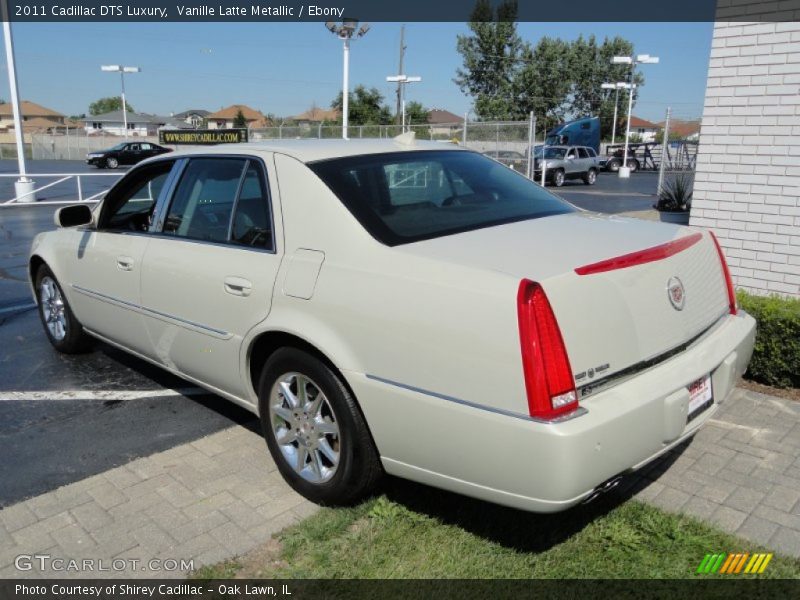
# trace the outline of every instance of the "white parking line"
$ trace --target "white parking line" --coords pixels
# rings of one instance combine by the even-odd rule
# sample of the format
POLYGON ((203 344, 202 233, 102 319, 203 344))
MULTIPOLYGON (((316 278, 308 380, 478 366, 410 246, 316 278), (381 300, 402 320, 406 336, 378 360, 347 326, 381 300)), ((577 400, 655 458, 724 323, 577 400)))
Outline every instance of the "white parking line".
POLYGON ((72 391, 0 391, 0 401, 48 401, 81 400, 115 401, 164 398, 168 397, 201 395, 212 393, 200 388, 193 387, 189 388, 152 390, 136 390, 114 391, 107 390, 89 391, 78 390, 72 391))
POLYGON ((36 307, 36 304, 32 303, 25 303, 23 304, 19 304, 0 308, 0 314, 2 314, 10 312, 14 312, 31 309, 36 307))

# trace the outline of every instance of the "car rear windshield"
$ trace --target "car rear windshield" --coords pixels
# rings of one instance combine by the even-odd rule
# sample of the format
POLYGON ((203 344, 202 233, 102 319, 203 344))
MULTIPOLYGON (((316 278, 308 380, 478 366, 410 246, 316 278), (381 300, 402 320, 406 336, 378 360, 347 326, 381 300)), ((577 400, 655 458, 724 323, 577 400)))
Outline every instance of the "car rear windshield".
POLYGON ((554 196, 532 181, 499 163, 475 152, 449 151, 418 151, 356 156, 310 163, 309 167, 320 177, 374 238, 390 246, 443 236, 507 223, 573 212, 574 208, 554 196))

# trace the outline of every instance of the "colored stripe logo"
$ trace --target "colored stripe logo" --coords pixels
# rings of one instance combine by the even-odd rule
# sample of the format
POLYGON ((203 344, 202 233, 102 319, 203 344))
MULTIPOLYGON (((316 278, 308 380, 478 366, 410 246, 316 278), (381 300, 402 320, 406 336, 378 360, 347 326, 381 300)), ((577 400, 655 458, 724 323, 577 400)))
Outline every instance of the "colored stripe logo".
POLYGON ((734 553, 728 554, 724 553, 710 554, 706 554, 695 572, 698 574, 738 574, 742 573, 753 574, 760 574, 764 572, 767 566, 773 557, 773 553, 756 553, 752 554, 746 553, 734 553))

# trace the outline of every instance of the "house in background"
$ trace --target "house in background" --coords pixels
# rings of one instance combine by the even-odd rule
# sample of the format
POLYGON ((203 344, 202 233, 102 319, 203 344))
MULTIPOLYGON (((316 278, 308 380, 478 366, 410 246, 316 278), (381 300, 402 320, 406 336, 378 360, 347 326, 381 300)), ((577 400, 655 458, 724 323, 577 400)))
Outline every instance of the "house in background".
POLYGON ((762 1, 743 4, 719 3, 716 14, 697 161, 690 224, 713 229, 723 247, 736 286, 758 294, 777 293, 800 298, 800 138, 797 134, 800 123, 800 96, 797 91, 800 78, 800 57, 796 41, 800 39, 800 21, 776 22, 764 17, 776 5, 762 1))
MULTIPOLYGON (((40 130, 45 130, 65 127, 65 117, 63 114, 30 101, 24 100, 20 102, 20 108, 23 131, 40 130)), ((0 130, 14 130, 13 106, 9 103, 0 104, 0 130)))
POLYGON ((208 114, 206 118, 209 129, 230 129, 235 127, 234 123, 239 112, 241 110, 247 124, 248 129, 252 128, 267 127, 272 123, 259 111, 245 105, 235 104, 213 113, 208 114))
MULTIPOLYGON (((157 135, 158 130, 165 127, 171 129, 188 129, 193 128, 184 121, 174 118, 127 111, 127 136, 150 136, 157 135)), ((89 115, 83 119, 84 127, 88 135, 108 135, 125 136, 125 123, 122 109, 98 115, 89 115)))
MULTIPOLYGON (((699 138, 701 126, 701 121, 687 121, 675 119, 671 119, 669 125, 669 135, 670 139, 678 135, 680 140, 697 141, 699 138)), ((660 129, 664 129, 665 122, 660 122, 658 125, 660 129)))
POLYGON ((444 109, 437 109, 435 108, 428 111, 427 122, 430 125, 431 135, 451 135, 463 128, 464 118, 444 109))
POLYGON ((211 114, 210 111, 199 109, 190 109, 185 111, 172 115, 173 120, 174 119, 183 121, 195 129, 201 128, 206 118, 211 114))
POLYGON ((324 109, 313 106, 310 109, 298 115, 291 117, 291 120, 295 122, 301 129, 307 129, 312 126, 317 126, 323 123, 336 123, 341 117, 341 112, 335 109, 324 109))
POLYGON ((630 121, 630 136, 638 135, 643 142, 653 142, 657 133, 661 130, 661 126, 657 124, 638 117, 631 114, 630 121))

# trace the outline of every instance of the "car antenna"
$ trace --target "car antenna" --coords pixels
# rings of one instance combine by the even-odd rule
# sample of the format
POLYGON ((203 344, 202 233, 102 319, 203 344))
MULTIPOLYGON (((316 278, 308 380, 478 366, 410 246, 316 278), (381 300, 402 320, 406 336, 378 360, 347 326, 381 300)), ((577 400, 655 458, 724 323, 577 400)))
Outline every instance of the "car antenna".
POLYGON ((395 142, 402 145, 411 146, 415 145, 415 140, 416 136, 414 131, 409 131, 396 136, 393 139, 395 142))

